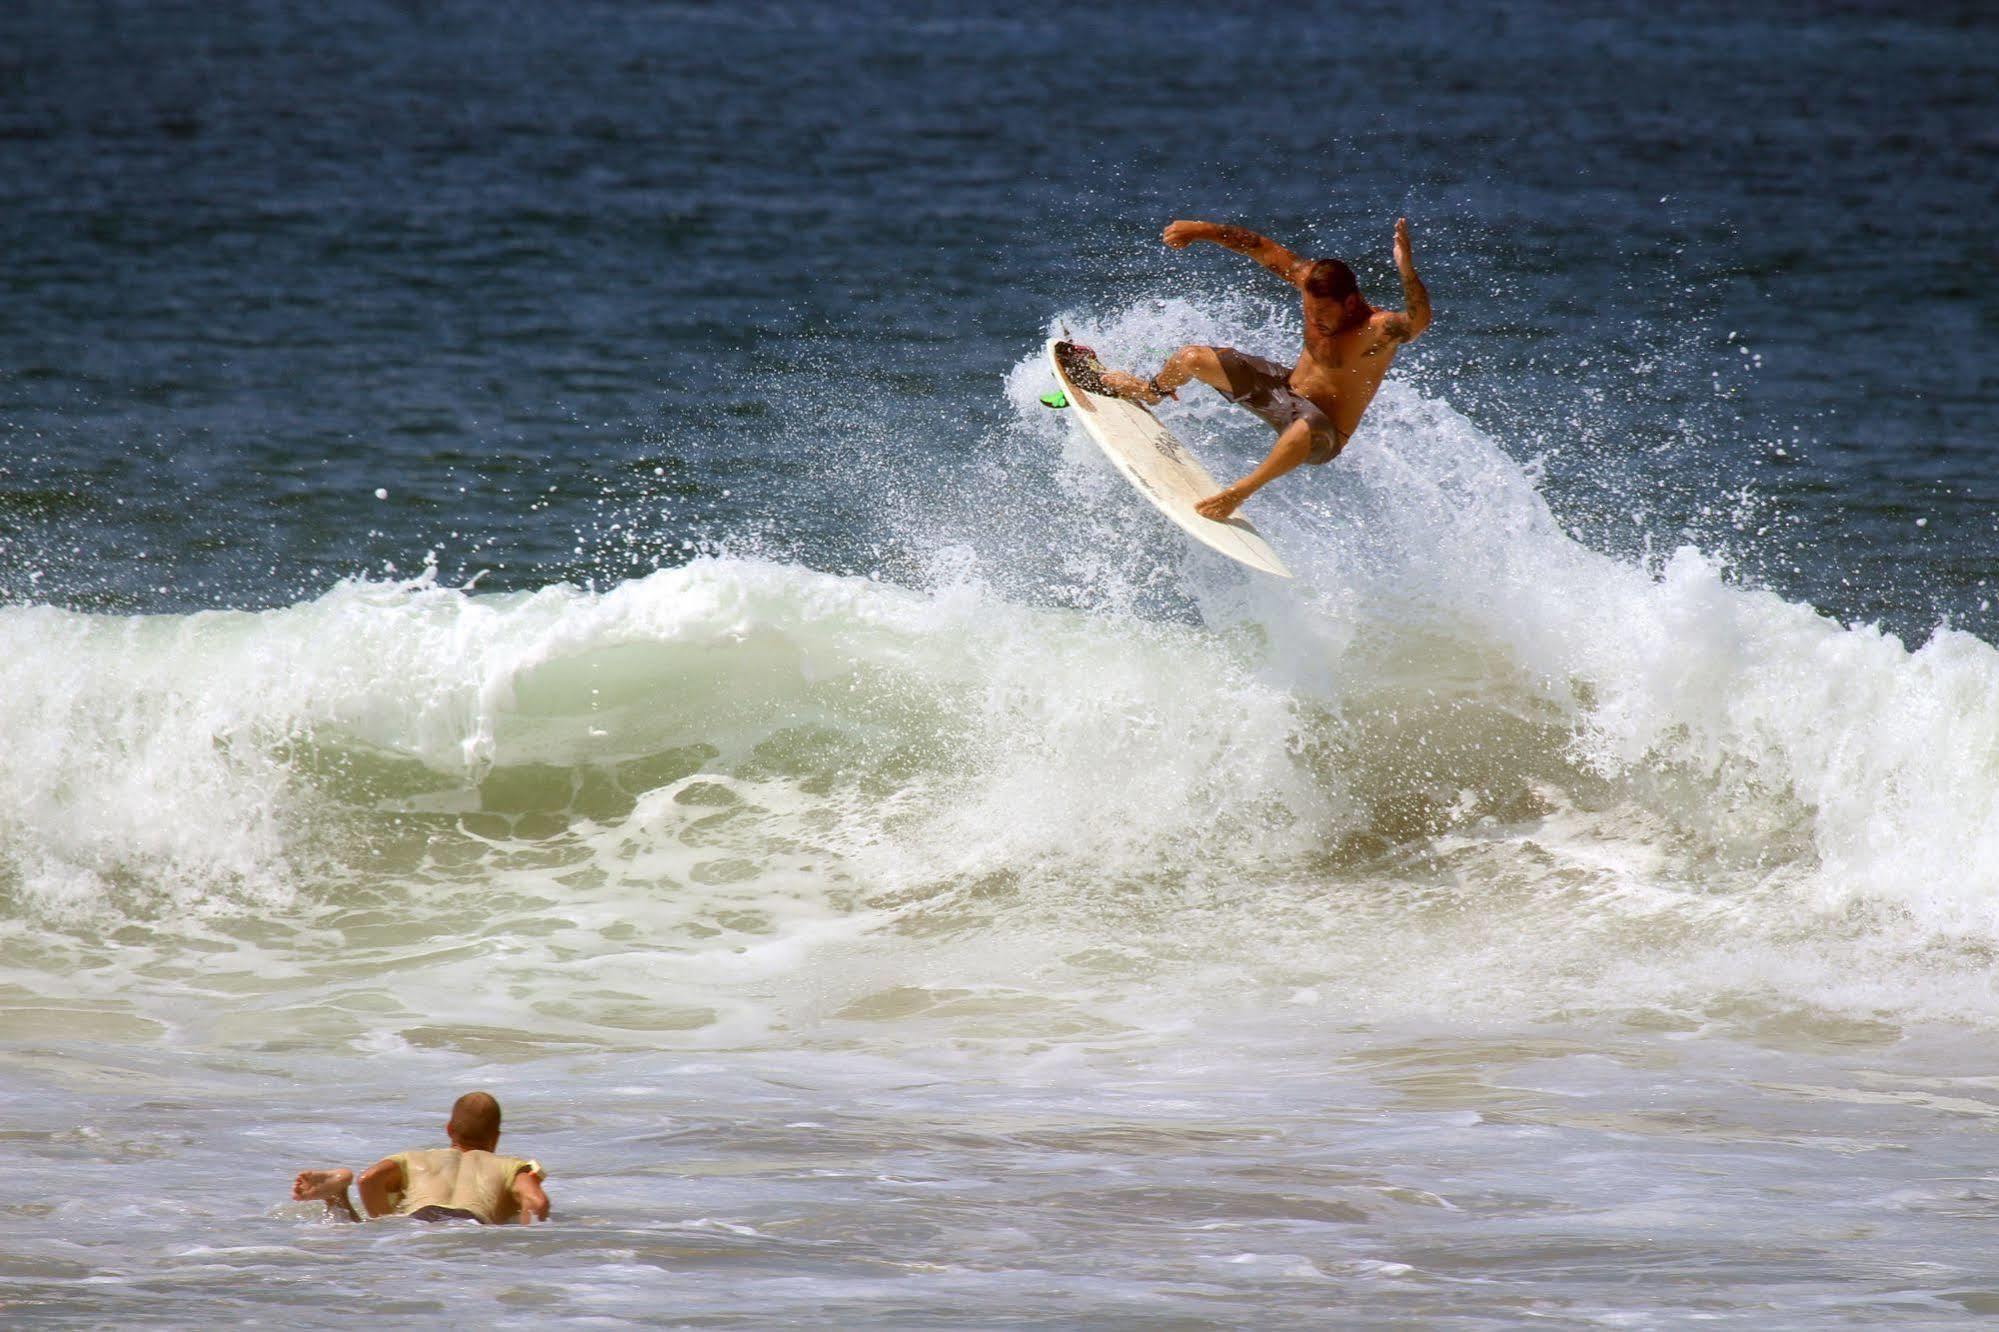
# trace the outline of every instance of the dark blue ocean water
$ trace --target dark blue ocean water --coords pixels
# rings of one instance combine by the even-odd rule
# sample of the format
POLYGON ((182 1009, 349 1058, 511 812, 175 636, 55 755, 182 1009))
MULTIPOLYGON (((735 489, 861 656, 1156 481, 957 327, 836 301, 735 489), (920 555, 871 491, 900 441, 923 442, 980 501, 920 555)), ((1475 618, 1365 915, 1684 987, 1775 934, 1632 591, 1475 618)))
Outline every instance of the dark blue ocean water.
POLYGON ((1079 13, 878 4, 66 3, 7 7, 0 32, 0 598, 132 611, 286 604, 351 573, 488 571, 484 588, 618 580, 716 542, 748 543, 817 568, 893 570, 939 532, 882 520, 877 496, 949 496, 1006 411, 998 385, 1060 314, 1274 285, 1218 249, 1168 254, 1155 235, 1175 215, 1233 220, 1353 262, 1372 296, 1395 300, 1388 227, 1406 212, 1439 318, 1395 372, 1472 417, 1519 460, 1539 460, 1544 491, 1580 540, 1625 556, 1693 541, 1786 596, 1919 637, 1942 617, 1990 637, 1999 446, 1993 183, 1999 162, 1999 27, 1981 5, 1437 6, 1231 12, 1212 6, 1095 7, 1079 13))

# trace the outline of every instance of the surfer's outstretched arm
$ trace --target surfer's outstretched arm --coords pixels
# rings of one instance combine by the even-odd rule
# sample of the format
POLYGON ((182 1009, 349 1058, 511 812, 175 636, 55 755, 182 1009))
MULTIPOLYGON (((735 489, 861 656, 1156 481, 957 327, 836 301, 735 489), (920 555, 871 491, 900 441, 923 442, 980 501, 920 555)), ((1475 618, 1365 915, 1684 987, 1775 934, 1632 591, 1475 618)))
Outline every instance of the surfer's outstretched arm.
POLYGON ((1177 220, 1168 224, 1161 236, 1167 247, 1178 249, 1196 241, 1208 241, 1249 257, 1291 285, 1300 287, 1309 271, 1311 264, 1270 239, 1241 227, 1197 221, 1177 220))
POLYGON ((1390 336, 1404 342, 1414 341, 1431 323, 1431 308, 1427 292, 1414 268, 1406 218, 1399 218, 1396 224, 1393 252, 1404 293, 1405 311, 1399 315, 1390 316, 1387 325, 1390 336))
POLYGON ((348 1196, 348 1188, 354 1178, 352 1170, 341 1168, 301 1171, 295 1179, 291 1195, 297 1201, 322 1201, 335 1219, 358 1222, 361 1218, 354 1208, 348 1196))

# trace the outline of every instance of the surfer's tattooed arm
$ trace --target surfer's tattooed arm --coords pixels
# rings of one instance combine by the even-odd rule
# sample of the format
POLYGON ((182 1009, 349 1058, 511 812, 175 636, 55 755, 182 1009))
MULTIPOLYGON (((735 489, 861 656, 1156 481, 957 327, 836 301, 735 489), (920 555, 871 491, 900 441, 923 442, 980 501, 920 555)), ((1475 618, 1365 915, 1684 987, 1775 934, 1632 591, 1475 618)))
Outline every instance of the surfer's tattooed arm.
POLYGON ((1404 293, 1405 311, 1387 320, 1388 335, 1399 341, 1412 341, 1428 327, 1431 321, 1431 308, 1426 289, 1415 271, 1406 218, 1399 218, 1396 224, 1393 252, 1404 293))
POLYGON ((1247 229, 1233 225, 1184 220, 1170 223, 1162 233, 1162 240, 1169 248, 1180 249, 1195 241, 1206 240, 1252 259, 1293 286, 1301 284, 1309 269, 1309 264, 1277 243, 1247 229))

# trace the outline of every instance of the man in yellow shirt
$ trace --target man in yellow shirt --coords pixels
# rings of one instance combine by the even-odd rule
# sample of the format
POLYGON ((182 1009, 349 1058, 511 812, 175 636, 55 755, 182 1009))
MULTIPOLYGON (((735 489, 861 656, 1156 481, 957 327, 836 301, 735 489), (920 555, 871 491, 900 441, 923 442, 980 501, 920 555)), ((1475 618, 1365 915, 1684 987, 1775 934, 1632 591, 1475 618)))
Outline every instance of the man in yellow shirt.
MULTIPOLYGON (((484 1091, 466 1093, 455 1102, 446 1129, 450 1147, 409 1151, 384 1158, 363 1172, 357 1184, 362 1206, 370 1218, 394 1214, 426 1221, 471 1220, 484 1224, 547 1221, 550 1203, 540 1184, 545 1175, 537 1161, 496 1155, 502 1115, 496 1099, 484 1091)), ((292 1197, 299 1201, 324 1201, 332 1215, 357 1222, 363 1219, 348 1198, 348 1187, 355 1177, 350 1169, 300 1171, 293 1184, 292 1197)))

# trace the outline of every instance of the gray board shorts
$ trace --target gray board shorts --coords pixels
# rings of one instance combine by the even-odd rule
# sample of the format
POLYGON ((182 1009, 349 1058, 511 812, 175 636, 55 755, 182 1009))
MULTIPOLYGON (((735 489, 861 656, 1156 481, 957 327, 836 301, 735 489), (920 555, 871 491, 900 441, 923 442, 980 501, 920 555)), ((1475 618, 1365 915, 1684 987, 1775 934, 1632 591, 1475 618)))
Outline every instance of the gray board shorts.
POLYGON ((1254 414, 1281 433, 1295 421, 1306 420, 1310 434, 1310 450, 1306 462, 1323 465, 1339 454, 1349 439, 1338 431, 1322 409, 1289 387, 1290 370, 1275 362, 1220 346, 1213 349, 1231 387, 1222 396, 1254 414))

